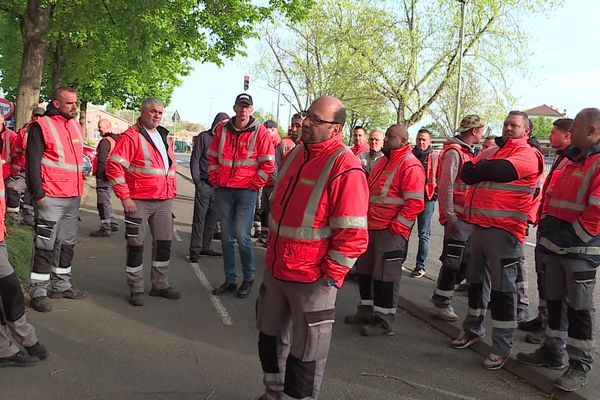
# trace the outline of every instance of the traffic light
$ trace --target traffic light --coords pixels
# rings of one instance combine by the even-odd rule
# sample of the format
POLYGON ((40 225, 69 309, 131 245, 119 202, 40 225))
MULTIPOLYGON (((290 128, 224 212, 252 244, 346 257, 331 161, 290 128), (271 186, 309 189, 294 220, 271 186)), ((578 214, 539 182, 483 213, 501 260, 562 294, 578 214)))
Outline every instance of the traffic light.
POLYGON ((245 75, 244 78, 244 91, 247 91, 249 87, 250 80, 250 76, 249 75, 245 75))

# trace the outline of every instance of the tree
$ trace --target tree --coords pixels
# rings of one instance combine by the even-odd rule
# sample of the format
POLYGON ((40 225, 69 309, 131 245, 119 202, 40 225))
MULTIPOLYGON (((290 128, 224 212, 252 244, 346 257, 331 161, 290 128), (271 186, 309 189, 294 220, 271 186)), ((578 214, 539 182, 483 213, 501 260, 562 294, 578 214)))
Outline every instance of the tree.
POLYGON ((17 104, 17 127, 25 123, 32 107, 36 105, 42 84, 46 95, 54 88, 63 84, 75 85, 80 91, 80 100, 130 107, 138 106, 142 98, 150 94, 161 96, 167 103, 174 87, 181 83, 180 78, 191 71, 191 60, 221 63, 223 58, 242 53, 245 39, 256 36, 255 25, 277 10, 294 21, 304 15, 312 0, 271 0, 268 6, 255 6, 245 0, 202 1, 198 0, 148 0, 144 1, 108 0, 13 0, 0 3, 0 17, 21 27, 23 51, 21 61, 7 40, 0 47, 0 70, 2 74, 1 87, 10 95, 15 95, 17 104), (15 67, 20 73, 17 81, 14 73, 15 67))
POLYGON ((531 122, 533 123, 533 130, 531 135, 540 138, 548 138, 553 127, 553 119, 546 117, 539 116, 531 118, 531 122))
MULTIPOLYGON (((287 32, 278 36, 267 32, 264 41, 271 54, 257 66, 271 85, 278 69, 291 88, 299 106, 305 105, 321 94, 333 94, 345 101, 348 109, 367 114, 373 109, 390 107, 394 110, 395 121, 410 126, 419 121, 435 104, 454 91, 459 54, 458 37, 460 21, 460 6, 458 2, 443 0, 409 0, 374 2, 366 0, 326 0, 314 7, 306 21, 286 25, 287 32)), ((463 50, 464 68, 473 78, 471 84, 502 94, 505 84, 505 75, 509 69, 521 69, 526 59, 526 38, 519 24, 528 13, 548 10, 561 2, 536 0, 474 0, 467 2, 464 46, 463 50)), ((281 32, 278 28, 270 32, 281 32)))

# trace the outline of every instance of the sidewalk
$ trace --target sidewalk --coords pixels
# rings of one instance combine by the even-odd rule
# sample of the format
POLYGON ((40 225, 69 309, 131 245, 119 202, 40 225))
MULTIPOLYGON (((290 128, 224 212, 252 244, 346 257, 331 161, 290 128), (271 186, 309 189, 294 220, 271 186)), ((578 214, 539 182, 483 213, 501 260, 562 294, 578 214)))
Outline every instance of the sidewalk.
MULTIPOLYGON (((448 322, 435 319, 430 316, 431 303, 430 298, 435 287, 435 280, 428 275, 420 279, 409 278, 410 271, 404 271, 401 283, 401 292, 399 306, 411 314, 449 336, 448 343, 457 336, 461 328, 462 320, 467 312, 468 305, 466 296, 458 294, 454 298, 453 305, 456 312, 461 318, 456 322, 448 322)), ((503 367, 518 377, 550 394, 552 399, 567 400, 600 400, 600 370, 594 367, 588 375, 588 385, 577 392, 568 393, 554 388, 553 381, 565 371, 558 371, 545 368, 538 368, 526 366, 511 358, 503 367)), ((491 321, 489 316, 486 320, 486 339, 470 348, 485 358, 491 351, 491 321)), ((515 344, 513 350, 513 358, 519 352, 532 352, 539 346, 529 344, 524 342, 525 332, 516 330, 515 335, 515 344)), ((190 180, 189 169, 178 165, 178 174, 185 179, 190 180)), ((411 240, 409 247, 416 246, 415 240, 411 240)), ((430 253, 430 259, 436 258, 430 253)), ((347 283, 349 287, 353 283, 347 283)))

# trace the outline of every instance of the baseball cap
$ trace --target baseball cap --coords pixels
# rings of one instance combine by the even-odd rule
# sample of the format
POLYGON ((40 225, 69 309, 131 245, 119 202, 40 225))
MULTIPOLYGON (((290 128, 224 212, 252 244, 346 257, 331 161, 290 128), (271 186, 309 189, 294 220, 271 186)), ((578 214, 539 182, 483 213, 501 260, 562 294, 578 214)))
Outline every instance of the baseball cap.
POLYGON ((456 131, 457 132, 461 133, 466 132, 474 128, 480 128, 485 126, 485 124, 481 118, 477 115, 466 115, 461 121, 459 126, 456 131))
POLYGON ((271 129, 272 128, 276 128, 277 126, 277 124, 272 120, 268 120, 264 122, 264 126, 267 128, 271 129))
POLYGON ((41 116, 42 116, 46 113, 45 112, 44 108, 39 107, 35 107, 32 112, 32 115, 41 116))
POLYGON ((246 93, 242 93, 237 96, 235 100, 235 105, 247 105, 251 106, 253 105, 253 101, 251 96, 250 95, 246 93))

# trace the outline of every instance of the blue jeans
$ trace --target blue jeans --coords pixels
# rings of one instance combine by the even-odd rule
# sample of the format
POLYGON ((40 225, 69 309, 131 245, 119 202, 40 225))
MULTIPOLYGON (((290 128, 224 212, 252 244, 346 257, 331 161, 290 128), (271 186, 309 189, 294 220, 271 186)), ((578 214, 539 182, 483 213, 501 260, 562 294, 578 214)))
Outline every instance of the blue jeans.
POLYGON ((417 216, 418 236, 419 237, 418 250, 416 260, 416 269, 426 269, 426 260, 429 252, 431 233, 431 221, 435 206, 435 201, 425 201, 425 209, 417 216))
POLYGON ((254 257, 253 244, 251 238, 251 231, 255 210, 257 198, 257 192, 251 189, 217 188, 214 192, 221 225, 221 237, 224 265, 225 278, 227 283, 237 283, 236 262, 235 248, 237 239, 238 248, 243 270, 244 281, 253 281, 256 267, 254 257))

